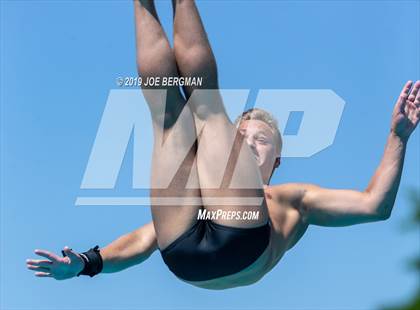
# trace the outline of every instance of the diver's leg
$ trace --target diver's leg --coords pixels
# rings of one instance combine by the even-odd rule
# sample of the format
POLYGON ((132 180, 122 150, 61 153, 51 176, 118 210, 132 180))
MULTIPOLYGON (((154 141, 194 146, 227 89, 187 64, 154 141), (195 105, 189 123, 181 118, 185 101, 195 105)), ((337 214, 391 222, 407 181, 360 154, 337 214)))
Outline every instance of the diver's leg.
MULTIPOLYGON (((152 214, 159 246, 162 250, 195 223, 199 206, 192 206, 187 200, 195 196, 195 205, 201 203, 196 167, 192 165, 195 157, 196 149, 194 142, 196 138, 194 121, 191 113, 178 87, 143 87, 144 94, 152 115, 154 135, 154 144, 152 164, 151 193, 152 214), (167 197, 176 197, 176 203, 164 206, 160 205, 167 197), (170 177, 169 190, 163 191, 155 188, 168 186, 168 176, 170 177), (166 97, 155 92, 160 90, 167 91, 166 97), (188 180, 189 186, 197 190, 184 190, 188 180), (180 163, 184 164, 178 169, 180 163), (174 179, 170 175, 175 175, 174 179)), ((135 7, 136 41, 138 71, 143 80, 152 77, 161 77, 178 76, 174 54, 158 19, 153 1, 146 0, 134 1, 135 7)))
POLYGON ((238 211, 239 218, 219 218, 216 222, 227 226, 244 227, 256 227, 265 224, 268 219, 268 212, 265 200, 261 175, 254 156, 248 145, 242 141, 241 137, 236 134, 236 129, 224 113, 207 113, 203 111, 194 115, 205 121, 205 125, 200 135, 197 157, 197 165, 203 205, 208 210, 216 212, 223 212, 228 215, 227 211, 238 211), (212 190, 221 187, 220 191, 212 190), (257 218, 253 217, 258 214, 257 218))
POLYGON ((196 6, 194 0, 172 0, 174 15, 174 51, 180 75, 184 77, 203 77, 203 84, 198 87, 183 87, 185 94, 188 99, 192 92, 195 88, 210 89, 217 89, 218 87, 216 62, 203 25, 196 6))
POLYGON ((239 227, 256 227, 266 223, 268 218, 268 213, 263 192, 263 185, 260 173, 253 154, 247 145, 241 142, 240 136, 236 136, 236 129, 230 121, 225 111, 218 87, 216 62, 196 6, 193 0, 173 0, 174 10, 174 50, 179 70, 182 76, 203 76, 203 84, 200 88, 210 90, 199 94, 191 92, 197 88, 183 88, 193 110, 200 136, 197 157, 197 161, 199 180, 203 202, 206 209, 212 211, 254 211, 259 212, 258 220, 232 220, 220 219, 215 221, 221 224, 239 227), (216 191, 211 189, 219 188, 220 186, 225 188, 234 187, 237 189, 216 191), (256 202, 246 206, 246 202, 253 201, 252 197, 257 197, 256 202), (214 199, 220 199, 220 205, 214 199), (220 197, 228 195, 229 199, 220 197))

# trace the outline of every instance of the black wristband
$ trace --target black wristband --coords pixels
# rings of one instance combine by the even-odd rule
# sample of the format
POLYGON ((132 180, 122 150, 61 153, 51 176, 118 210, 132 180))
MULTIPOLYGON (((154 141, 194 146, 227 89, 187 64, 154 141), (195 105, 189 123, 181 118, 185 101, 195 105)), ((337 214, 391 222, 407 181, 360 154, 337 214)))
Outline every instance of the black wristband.
POLYGON ((86 252, 80 253, 80 255, 84 262, 84 266, 83 270, 76 276, 84 275, 88 275, 92 277, 101 272, 103 267, 103 262, 102 258, 100 254, 99 246, 98 245, 86 252))

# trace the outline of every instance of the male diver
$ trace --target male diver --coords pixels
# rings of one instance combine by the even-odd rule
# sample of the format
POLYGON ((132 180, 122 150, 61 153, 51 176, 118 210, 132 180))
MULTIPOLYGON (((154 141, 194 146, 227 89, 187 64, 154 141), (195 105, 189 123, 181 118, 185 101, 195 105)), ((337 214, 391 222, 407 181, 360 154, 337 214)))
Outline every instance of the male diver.
POLYGON ((141 263, 158 249, 168 267, 179 279, 196 286, 209 289, 224 289, 252 284, 258 281, 276 265, 285 253, 297 243, 310 224, 339 227, 389 219, 392 211, 400 181, 408 139, 418 124, 420 115, 420 80, 414 84, 410 81, 405 84, 393 110, 389 133, 382 160, 364 191, 327 189, 315 185, 298 183, 277 185, 269 185, 273 172, 280 164, 282 141, 276 122, 270 114, 262 110, 252 109, 242 114, 234 124, 229 120, 219 93, 216 62, 196 6, 193 0, 172 0, 174 17, 174 46, 172 50, 160 22, 153 1, 134 0, 138 73, 142 77, 203 77, 203 85, 178 87, 143 86, 143 92, 151 113, 155 140, 152 163, 151 196, 151 208, 153 221, 117 239, 99 250, 99 246, 79 254, 66 246, 63 250, 63 257, 46 250, 35 250, 43 259, 27 259, 27 266, 39 277, 49 277, 59 280, 68 279, 83 274, 93 276, 99 273, 113 273, 141 263), (220 210, 234 214, 259 214, 251 220, 242 216, 199 219, 204 210, 210 215, 220 210), (166 190, 159 189, 169 170, 178 162, 183 162, 166 190), (175 197, 177 203, 168 207, 159 205, 159 198, 175 197), (166 100, 157 94, 154 90, 166 90, 166 100), (249 203, 249 197, 260 197, 259 203, 249 203), (205 91, 194 97, 193 91, 199 89, 205 91), (160 152, 163 140, 166 152, 160 152), (191 147, 191 138, 198 142, 191 147))

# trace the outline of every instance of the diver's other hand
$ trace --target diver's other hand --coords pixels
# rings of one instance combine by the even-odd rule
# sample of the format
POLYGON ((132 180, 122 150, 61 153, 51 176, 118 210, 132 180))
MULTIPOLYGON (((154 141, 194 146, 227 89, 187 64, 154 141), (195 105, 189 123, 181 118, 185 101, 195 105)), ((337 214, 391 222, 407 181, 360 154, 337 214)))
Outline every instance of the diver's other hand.
POLYGON ((419 122, 420 114, 420 81, 416 82, 412 88, 413 81, 408 81, 403 88, 397 101, 395 105, 392 117, 391 128, 391 132, 402 139, 404 141, 406 141, 414 130, 419 122))
POLYGON ((26 260, 27 268, 35 271, 35 276, 42 277, 51 277, 57 280, 63 280, 72 278, 76 276, 79 272, 83 270, 84 266, 84 262, 80 255, 73 251, 73 250, 66 246, 63 250, 66 256, 65 257, 61 257, 51 252, 44 250, 34 250, 35 254, 45 257, 46 259, 43 260, 29 259, 26 260))

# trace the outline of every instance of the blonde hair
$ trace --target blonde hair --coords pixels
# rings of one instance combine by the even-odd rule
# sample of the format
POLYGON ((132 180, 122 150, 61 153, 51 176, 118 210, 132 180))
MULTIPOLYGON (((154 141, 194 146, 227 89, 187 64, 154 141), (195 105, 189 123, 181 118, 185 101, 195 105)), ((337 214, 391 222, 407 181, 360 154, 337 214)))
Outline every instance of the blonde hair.
POLYGON ((267 124, 270 128, 275 136, 276 144, 276 149, 279 156, 282 148, 282 139, 280 131, 278 127, 278 123, 274 116, 268 112, 262 109, 256 108, 252 108, 242 113, 235 121, 234 124, 238 129, 241 121, 254 120, 258 120, 263 122, 267 124))

